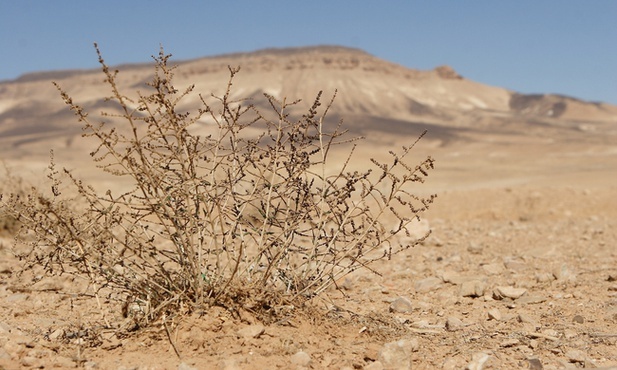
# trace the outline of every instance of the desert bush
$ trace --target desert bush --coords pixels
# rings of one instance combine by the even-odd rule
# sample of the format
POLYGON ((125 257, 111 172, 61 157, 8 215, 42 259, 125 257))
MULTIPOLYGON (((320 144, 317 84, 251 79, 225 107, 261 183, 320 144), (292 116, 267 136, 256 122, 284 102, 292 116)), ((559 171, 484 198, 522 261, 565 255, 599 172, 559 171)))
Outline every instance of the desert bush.
MULTIPOLYGON (((9 169, 3 162, 3 167, 0 171, 2 175, 0 178, 0 201, 2 198, 2 194, 10 194, 14 197, 26 195, 27 187, 21 177, 15 175, 11 169, 9 169)), ((4 207, 3 208, 0 203, 0 236, 7 236, 9 237, 15 235, 19 230, 20 224, 16 217, 15 212, 12 212, 4 207)))
POLYGON ((131 179, 132 188, 120 193, 97 191, 66 169, 58 171, 52 157, 49 173, 51 194, 36 190, 27 196, 9 196, 4 203, 22 223, 30 239, 28 253, 22 256, 29 266, 44 266, 48 273, 70 273, 86 277, 96 289, 105 287, 121 293, 143 314, 138 320, 144 325, 180 305, 189 309, 216 304, 227 306, 248 299, 308 299, 322 293, 344 275, 396 254, 423 240, 428 234, 407 245, 399 245, 396 235, 408 233, 409 227, 429 207, 435 196, 421 197, 412 194, 412 185, 423 182, 434 164, 431 157, 414 163, 409 154, 419 137, 391 157, 387 164, 373 159, 365 171, 350 171, 354 148, 362 142, 348 137, 340 122, 329 125, 325 120, 336 93, 321 110, 323 94, 319 93, 307 113, 295 121, 287 113, 293 104, 265 94, 272 110, 267 116, 245 100, 232 100, 232 82, 239 69, 229 68, 230 78, 223 96, 199 96, 202 107, 192 112, 180 111, 179 104, 194 92, 194 85, 180 91, 173 86, 174 68, 163 50, 155 57, 154 77, 148 84, 150 93, 131 98, 119 91, 117 73, 109 68, 95 45, 106 83, 112 92, 109 100, 123 113, 97 123, 56 83, 64 101, 83 124, 84 136, 95 139, 97 146, 90 154, 100 169, 112 175, 131 179), (349 145, 348 158, 337 169, 328 163, 334 146, 349 145), (208 127, 208 135, 195 134, 195 127, 208 127), (110 123, 120 118, 121 124, 110 123))

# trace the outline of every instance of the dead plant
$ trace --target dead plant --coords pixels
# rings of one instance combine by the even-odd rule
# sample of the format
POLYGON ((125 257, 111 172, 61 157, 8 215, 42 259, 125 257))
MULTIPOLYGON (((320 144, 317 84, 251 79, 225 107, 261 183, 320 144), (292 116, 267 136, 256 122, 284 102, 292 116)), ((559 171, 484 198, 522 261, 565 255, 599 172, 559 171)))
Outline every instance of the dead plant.
POLYGON ((340 121, 329 130, 325 119, 334 99, 334 95, 321 111, 322 93, 317 96, 308 112, 296 121, 287 114, 292 103, 265 94, 275 118, 265 116, 247 101, 231 100, 232 82, 239 69, 231 68, 226 92, 212 103, 199 94, 202 107, 194 112, 179 111, 178 104, 193 93, 194 85, 180 92, 173 84, 174 70, 162 49, 155 58, 155 75, 148 85, 150 93, 131 99, 118 89, 117 72, 108 68, 95 44, 106 82, 112 92, 109 100, 121 108, 121 125, 95 121, 56 83, 62 98, 83 124, 84 136, 96 139, 98 146, 90 154, 102 170, 114 176, 130 178, 133 187, 122 193, 100 193, 67 170, 58 171, 52 158, 49 173, 51 194, 35 189, 28 196, 10 194, 3 205, 23 224, 21 241, 29 243, 28 253, 21 256, 29 266, 43 266, 48 273, 72 273, 88 278, 96 289, 104 287, 124 293, 128 300, 127 308, 143 325, 180 307, 192 309, 227 302, 241 291, 308 299, 324 292, 341 277, 405 250, 424 239, 428 234, 409 245, 399 245, 396 235, 408 233, 409 226, 429 207, 436 195, 423 198, 412 194, 411 185, 424 182, 435 161, 430 157, 415 163, 409 152, 424 134, 397 152, 392 151, 389 163, 372 160, 365 172, 349 170, 357 140, 347 138, 340 121), (329 162, 333 146, 349 144, 348 159, 335 171, 329 162), (211 135, 195 135, 193 128, 210 125, 211 135), (69 185, 77 191, 72 199, 62 194, 69 185), (392 228, 392 215, 398 222, 392 228), (251 134, 257 127, 262 134, 251 134))

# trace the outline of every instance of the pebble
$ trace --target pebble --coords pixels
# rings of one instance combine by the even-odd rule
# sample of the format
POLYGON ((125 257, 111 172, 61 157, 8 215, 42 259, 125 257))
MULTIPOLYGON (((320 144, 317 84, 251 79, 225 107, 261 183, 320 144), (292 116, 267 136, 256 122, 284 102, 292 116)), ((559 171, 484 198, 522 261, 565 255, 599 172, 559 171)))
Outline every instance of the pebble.
POLYGON ((434 290, 442 284, 442 280, 440 278, 434 277, 429 277, 424 279, 416 281, 414 285, 415 291, 419 293, 429 292, 430 291, 434 290))
POLYGON ((259 324, 254 324, 241 329, 236 332, 238 333, 236 333, 238 337, 242 337, 246 339, 254 338, 258 338, 260 336, 265 332, 265 328, 263 325, 259 324))
POLYGON ((57 340, 63 337, 65 332, 64 331, 63 329, 57 329, 50 334, 49 334, 48 338, 53 341, 57 340))
POLYGON ((488 318, 494 320, 499 321, 502 319, 502 315, 498 308, 493 308, 488 310, 488 318))
POLYGON ((540 360, 536 358, 531 358, 527 360, 528 364, 528 369, 531 370, 543 370, 543 366, 540 360))
POLYGON ((468 363, 465 369, 470 370, 482 370, 484 366, 484 364, 488 361, 490 357, 487 353, 483 352, 479 352, 472 355, 472 362, 468 363))
POLYGON ((456 331, 462 329, 465 325, 461 320, 455 317, 451 316, 447 318, 446 325, 446 329, 449 331, 456 331))
POLYGON ((524 324, 528 324, 536 329, 541 327, 537 322, 537 321, 527 314, 522 313, 518 315, 518 321, 524 324))
POLYGON ((479 243, 474 241, 471 241, 467 249, 467 251, 471 253, 472 254, 481 254, 483 250, 483 246, 479 243))
POLYGON ((38 364, 36 363, 38 362, 36 357, 28 356, 23 356, 25 357, 21 358, 21 365, 25 367, 33 367, 38 364))
POLYGON ((97 363, 93 361, 88 361, 84 363, 83 366, 84 369, 89 370, 97 369, 99 368, 98 363, 97 363))
POLYGON ((522 271, 527 270, 528 266, 525 262, 518 260, 508 260, 504 262, 505 268, 511 271, 522 271))
POLYGON ((548 272, 539 272, 535 274, 535 280, 539 283, 546 283, 555 280, 555 278, 553 274, 548 272))
POLYGON ((568 360, 569 362, 578 363, 585 363, 588 358, 587 354, 582 351, 575 349, 571 349, 567 351, 566 350, 565 356, 568 360))
POLYGON ((527 292, 527 289, 523 288, 518 288, 507 286, 499 286, 494 289, 493 294, 493 298, 500 300, 506 298, 516 299, 519 298, 527 292))
POLYGON ((507 339, 501 342, 500 345, 500 346, 505 348, 510 347, 512 347, 517 345, 521 342, 517 339, 513 338, 509 339, 507 339))
POLYGON ((547 298, 543 296, 539 296, 537 295, 531 296, 525 295, 516 300, 517 303, 524 304, 536 304, 545 302, 547 298))
POLYGON ((303 351, 300 351, 291 356, 291 363, 299 367, 308 367, 312 364, 312 360, 311 356, 307 353, 303 351))
POLYGON ((402 370, 411 369, 411 353, 418 348, 418 342, 407 339, 403 339, 395 342, 386 343, 380 351, 378 355, 378 361, 382 364, 385 369, 391 369, 402 370))
POLYGON ((553 269, 552 273, 554 277, 559 281, 572 281, 576 280, 576 276, 574 272, 565 264, 563 264, 553 269))
POLYGON ((451 271, 445 271, 442 275, 442 279, 446 282, 451 284, 458 285, 462 284, 463 282, 476 280, 481 281, 485 281, 487 277, 481 276, 463 276, 451 271))
POLYGON ((585 320, 583 316, 579 315, 575 315, 572 320, 575 323, 581 324, 585 322, 585 320))
POLYGON ((197 368, 189 365, 184 362, 183 362, 178 365, 178 370, 197 370, 197 368))
POLYGON ((408 313, 412 312, 413 309, 412 302, 408 299, 404 297, 399 297, 396 299, 391 303, 389 308, 390 312, 403 313, 408 313))
POLYGON ((503 272, 504 270, 504 265, 501 263, 490 263, 492 264, 487 264, 482 266, 482 269, 489 275, 497 275, 503 272))
POLYGON ((461 284, 460 295, 464 297, 479 297, 483 296, 486 288, 486 284, 484 282, 476 280, 466 281, 461 284))
POLYGON ((71 358, 62 356, 55 356, 53 360, 52 367, 61 368, 67 368, 65 369, 71 368, 75 368, 76 364, 71 358))

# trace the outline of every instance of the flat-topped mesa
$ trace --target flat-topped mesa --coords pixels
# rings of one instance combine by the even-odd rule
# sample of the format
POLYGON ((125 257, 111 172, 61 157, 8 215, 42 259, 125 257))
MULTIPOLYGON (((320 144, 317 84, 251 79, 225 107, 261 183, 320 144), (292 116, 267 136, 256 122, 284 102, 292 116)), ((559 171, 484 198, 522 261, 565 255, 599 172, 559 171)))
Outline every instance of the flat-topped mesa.
POLYGON ((342 70, 360 70, 372 72, 399 73, 422 73, 378 58, 362 50, 348 47, 326 45, 324 46, 315 46, 291 48, 272 48, 259 50, 252 52, 226 54, 218 56, 207 57, 179 63, 189 66, 193 73, 215 73, 230 66, 240 66, 244 71, 257 72, 263 71, 268 72, 278 69, 282 71, 317 69, 342 70))

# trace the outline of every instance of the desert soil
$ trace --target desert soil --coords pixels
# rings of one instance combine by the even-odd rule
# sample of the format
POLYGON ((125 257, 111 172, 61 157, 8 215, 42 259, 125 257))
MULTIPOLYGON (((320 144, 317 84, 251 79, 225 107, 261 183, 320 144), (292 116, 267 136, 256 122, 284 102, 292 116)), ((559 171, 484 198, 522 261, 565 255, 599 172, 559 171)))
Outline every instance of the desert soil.
MULTIPOLYGON (((549 147, 534 138, 532 144, 439 146, 430 144, 418 151, 430 153, 437 159, 437 168, 421 190, 438 192, 437 204, 425 215, 425 222, 417 227, 433 229, 429 239, 406 252, 372 266, 381 276, 368 271, 358 271, 339 282, 340 291, 334 289, 301 307, 283 305, 269 308, 277 314, 272 320, 244 311, 230 312, 220 308, 167 318, 151 328, 120 338, 104 326, 121 324, 123 319, 118 307, 77 293, 87 291, 86 283, 66 277, 45 279, 30 288, 18 275, 19 263, 12 255, 10 235, 0 241, 0 369, 39 368, 138 369, 409 369, 508 369, 617 368, 617 161, 612 145, 596 147, 574 142, 571 146, 549 147)), ((382 143, 385 150, 392 144, 382 143)))

